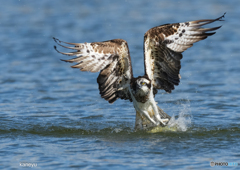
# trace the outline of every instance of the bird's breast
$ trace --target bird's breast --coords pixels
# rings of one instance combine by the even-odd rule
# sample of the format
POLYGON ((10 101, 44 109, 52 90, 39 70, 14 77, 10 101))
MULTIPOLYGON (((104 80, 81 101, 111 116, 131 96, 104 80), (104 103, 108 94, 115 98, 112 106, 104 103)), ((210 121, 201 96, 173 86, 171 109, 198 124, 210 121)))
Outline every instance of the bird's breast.
POLYGON ((145 92, 141 90, 138 90, 135 94, 133 93, 134 96, 137 102, 145 103, 146 102, 149 100, 149 95, 150 97, 149 92, 145 92))

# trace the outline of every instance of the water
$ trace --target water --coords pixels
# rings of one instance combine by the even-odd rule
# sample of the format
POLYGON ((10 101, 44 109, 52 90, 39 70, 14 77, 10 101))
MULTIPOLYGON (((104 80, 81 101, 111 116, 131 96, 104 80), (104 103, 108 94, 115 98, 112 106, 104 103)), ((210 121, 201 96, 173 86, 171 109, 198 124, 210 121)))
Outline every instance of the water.
POLYGON ((193 1, 188 0, 176 1, 87 1, 44 1, 7 0, 1 2, 0 11, 0 110, 0 169, 18 169, 28 165, 41 169, 64 169, 68 168, 77 169, 158 169, 213 169, 209 166, 211 161, 235 162, 240 163, 240 135, 239 82, 240 62, 239 55, 240 51, 239 44, 240 30, 239 32, 240 1, 213 0, 193 1), (121 38, 128 41, 133 63, 134 76, 143 75, 143 58, 142 53, 144 33, 152 27, 163 24, 209 18, 216 18, 220 16, 226 11, 226 22, 220 22, 211 26, 224 25, 214 36, 196 44, 185 52, 182 60, 181 83, 170 95, 160 90, 156 98, 159 106, 170 115, 176 116, 174 123, 179 126, 179 130, 175 132, 162 132, 151 134, 142 131, 134 132, 135 111, 131 103, 119 100, 110 105, 100 97, 96 80, 98 73, 83 73, 75 69, 71 69, 69 64, 59 61, 68 58, 55 52, 53 37, 70 42, 85 42, 102 41, 117 38, 121 38))

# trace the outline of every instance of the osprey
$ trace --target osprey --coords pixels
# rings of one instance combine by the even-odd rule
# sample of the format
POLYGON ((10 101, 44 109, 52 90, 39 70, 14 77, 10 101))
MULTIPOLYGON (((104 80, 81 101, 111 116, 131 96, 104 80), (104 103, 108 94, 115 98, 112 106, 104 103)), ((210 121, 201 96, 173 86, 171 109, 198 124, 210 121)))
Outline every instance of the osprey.
POLYGON ((214 31, 220 28, 221 26, 210 28, 202 28, 202 26, 218 21, 222 21, 224 15, 216 19, 211 19, 199 20, 187 22, 161 25, 152 28, 145 33, 144 38, 144 56, 145 74, 136 78, 133 75, 130 55, 128 45, 126 41, 122 39, 115 39, 101 42, 83 43, 74 43, 64 42, 57 39, 53 38, 58 45, 75 51, 66 53, 58 51, 55 45, 56 51, 62 54, 70 56, 76 56, 76 58, 61 61, 72 62, 78 63, 70 67, 74 68, 79 68, 81 71, 100 72, 97 80, 99 87, 101 97, 108 101, 110 103, 114 103, 118 98, 131 101, 136 111, 135 129, 145 129, 156 126, 165 126, 169 121, 171 117, 158 107, 154 99, 158 89, 162 89, 169 93, 179 84, 181 76, 179 74, 181 66, 182 52, 193 46, 194 43, 207 38, 207 37, 216 33, 214 31), (71 47, 62 45, 61 43, 72 45, 71 47))

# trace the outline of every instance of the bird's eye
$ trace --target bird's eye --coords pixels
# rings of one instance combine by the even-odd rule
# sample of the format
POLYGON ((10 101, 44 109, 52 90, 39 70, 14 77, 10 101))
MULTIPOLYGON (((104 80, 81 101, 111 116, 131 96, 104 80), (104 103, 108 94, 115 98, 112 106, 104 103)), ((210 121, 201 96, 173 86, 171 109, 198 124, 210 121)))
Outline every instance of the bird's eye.
POLYGON ((145 82, 141 82, 141 85, 145 85, 146 83, 145 82))

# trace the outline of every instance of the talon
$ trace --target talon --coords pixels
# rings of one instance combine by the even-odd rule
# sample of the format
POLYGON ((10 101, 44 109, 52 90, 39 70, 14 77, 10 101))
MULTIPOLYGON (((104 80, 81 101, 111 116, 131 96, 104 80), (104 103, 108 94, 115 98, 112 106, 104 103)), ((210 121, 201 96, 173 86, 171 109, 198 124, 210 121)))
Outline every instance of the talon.
POLYGON ((161 122, 161 124, 165 126, 166 124, 167 123, 161 122))
POLYGON ((151 118, 149 119, 154 125, 158 125, 158 123, 157 123, 152 119, 151 118))
POLYGON ((161 122, 164 126, 165 125, 168 123, 169 119, 161 119, 160 123, 161 122))
POLYGON ((160 119, 164 122, 168 122, 170 120, 168 119, 160 119))

